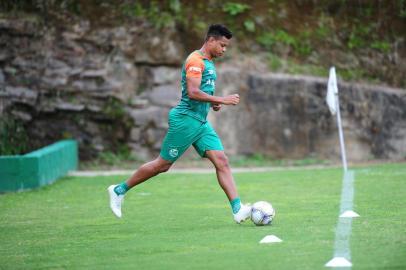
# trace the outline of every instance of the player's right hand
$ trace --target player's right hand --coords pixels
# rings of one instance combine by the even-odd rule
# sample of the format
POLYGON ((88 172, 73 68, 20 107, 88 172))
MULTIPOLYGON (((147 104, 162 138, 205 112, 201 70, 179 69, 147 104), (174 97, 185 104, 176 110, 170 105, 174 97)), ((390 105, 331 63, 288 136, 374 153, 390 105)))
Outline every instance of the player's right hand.
POLYGON ((223 102, 221 102, 225 105, 237 105, 239 103, 240 99, 238 94, 234 94, 230 95, 223 97, 223 102))

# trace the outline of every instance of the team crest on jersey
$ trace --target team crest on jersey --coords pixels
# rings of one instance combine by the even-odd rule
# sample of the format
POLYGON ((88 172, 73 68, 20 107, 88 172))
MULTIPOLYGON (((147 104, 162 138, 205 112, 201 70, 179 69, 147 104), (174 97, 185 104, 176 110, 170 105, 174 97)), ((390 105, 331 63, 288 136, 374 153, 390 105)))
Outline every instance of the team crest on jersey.
POLYGON ((178 154, 178 149, 174 148, 169 150, 169 155, 174 158, 178 156, 179 152, 178 154))
POLYGON ((208 73, 211 75, 214 74, 214 70, 210 69, 209 71, 208 69, 208 73))

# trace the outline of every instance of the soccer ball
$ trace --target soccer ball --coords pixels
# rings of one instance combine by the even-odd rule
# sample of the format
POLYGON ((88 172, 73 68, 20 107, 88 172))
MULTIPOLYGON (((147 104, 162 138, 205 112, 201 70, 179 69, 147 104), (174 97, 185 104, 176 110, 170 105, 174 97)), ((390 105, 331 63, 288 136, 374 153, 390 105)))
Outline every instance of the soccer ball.
POLYGON ((275 216, 275 211, 271 204, 265 201, 259 201, 255 203, 254 203, 252 207, 251 214, 251 219, 255 225, 259 226, 266 225, 270 225, 275 216))

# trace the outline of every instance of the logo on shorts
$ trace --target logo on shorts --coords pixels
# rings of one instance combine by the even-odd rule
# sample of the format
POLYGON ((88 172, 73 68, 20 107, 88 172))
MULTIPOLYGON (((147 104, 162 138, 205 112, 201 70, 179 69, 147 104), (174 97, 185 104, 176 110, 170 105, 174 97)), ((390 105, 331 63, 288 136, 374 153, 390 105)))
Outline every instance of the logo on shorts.
POLYGON ((173 148, 175 149, 170 149, 169 154, 170 156, 174 158, 178 156, 178 149, 177 149, 173 148))

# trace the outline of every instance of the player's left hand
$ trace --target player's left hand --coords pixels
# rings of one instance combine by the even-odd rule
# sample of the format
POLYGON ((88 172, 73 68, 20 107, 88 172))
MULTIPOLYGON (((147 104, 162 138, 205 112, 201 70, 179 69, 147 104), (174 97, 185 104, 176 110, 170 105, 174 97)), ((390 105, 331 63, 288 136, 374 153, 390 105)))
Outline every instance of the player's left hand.
POLYGON ((212 104, 212 107, 214 111, 219 111, 221 108, 221 104, 212 104))

